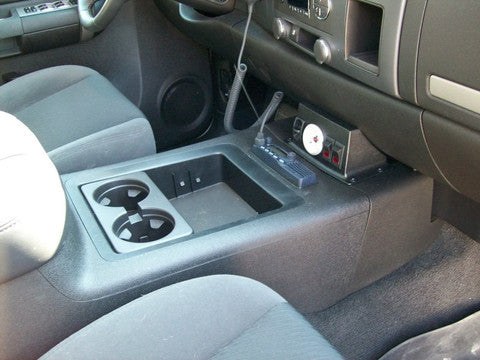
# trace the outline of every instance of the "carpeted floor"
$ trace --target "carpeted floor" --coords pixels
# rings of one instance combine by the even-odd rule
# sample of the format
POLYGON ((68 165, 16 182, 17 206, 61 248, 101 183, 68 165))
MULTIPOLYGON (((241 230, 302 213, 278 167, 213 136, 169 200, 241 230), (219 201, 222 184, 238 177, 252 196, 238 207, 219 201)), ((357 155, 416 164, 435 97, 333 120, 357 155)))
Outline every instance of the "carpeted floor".
POLYGON ((390 275, 361 290, 323 312, 305 314, 308 320, 348 359, 377 359, 386 352, 400 343, 412 337, 457 321, 480 309, 480 244, 474 241, 451 226, 444 224, 439 239, 423 254, 390 275))

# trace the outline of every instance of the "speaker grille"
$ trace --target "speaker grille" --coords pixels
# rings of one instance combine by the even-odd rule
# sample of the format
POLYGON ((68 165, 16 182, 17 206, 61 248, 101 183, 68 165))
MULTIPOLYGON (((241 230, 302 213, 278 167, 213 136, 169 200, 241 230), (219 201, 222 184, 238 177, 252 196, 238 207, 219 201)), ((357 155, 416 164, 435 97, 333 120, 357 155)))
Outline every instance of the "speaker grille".
POLYGON ((195 78, 181 78, 169 85, 161 99, 160 110, 161 117, 164 123, 173 126, 183 128, 188 128, 196 126, 203 121, 207 111, 208 103, 205 89, 205 85, 195 78))

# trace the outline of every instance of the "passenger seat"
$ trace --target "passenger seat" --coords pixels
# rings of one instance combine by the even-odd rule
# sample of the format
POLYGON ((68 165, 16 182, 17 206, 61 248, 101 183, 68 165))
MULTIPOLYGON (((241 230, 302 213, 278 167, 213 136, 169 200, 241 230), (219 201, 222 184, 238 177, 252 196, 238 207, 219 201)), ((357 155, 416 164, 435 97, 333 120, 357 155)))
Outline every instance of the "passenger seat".
POLYGON ((318 332, 277 293, 257 281, 243 277, 228 275, 216 275, 186 281, 158 290, 140 298, 102 317, 68 338, 48 352, 40 359, 135 359, 198 360, 207 359, 224 360, 231 359, 294 360, 299 359, 338 360, 343 358, 318 332))
POLYGON ((67 65, 49 68, 31 73, 0 86, 0 110, 12 114, 28 126, 38 139, 61 174, 124 161, 156 153, 154 137, 150 124, 141 111, 124 96, 105 78, 96 71, 82 66, 67 65))
MULTIPOLYGON (((40 360, 71 359, 157 359, 180 360, 202 359, 223 360, 338 360, 343 359, 339 352, 278 294, 266 286, 252 279, 230 275, 215 275, 186 281, 160 289, 127 304, 97 320, 71 336, 42 356, 40 360)), ((380 360, 415 360, 436 359, 467 360, 480 359, 480 312, 457 323, 412 339, 398 346, 383 356, 380 360)))

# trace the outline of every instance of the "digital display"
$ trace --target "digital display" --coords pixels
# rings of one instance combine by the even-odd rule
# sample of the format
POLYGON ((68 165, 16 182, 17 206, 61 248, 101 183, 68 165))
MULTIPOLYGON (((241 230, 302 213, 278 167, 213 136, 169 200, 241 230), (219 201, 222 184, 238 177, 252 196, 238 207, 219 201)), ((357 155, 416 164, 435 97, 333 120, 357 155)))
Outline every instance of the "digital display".
POLYGON ((281 149, 275 146, 271 146, 270 145, 269 150, 280 157, 287 157, 286 151, 285 153, 282 149, 281 149))
POLYGON ((309 9, 309 0, 288 0, 288 4, 294 7, 306 10, 307 12, 309 9))

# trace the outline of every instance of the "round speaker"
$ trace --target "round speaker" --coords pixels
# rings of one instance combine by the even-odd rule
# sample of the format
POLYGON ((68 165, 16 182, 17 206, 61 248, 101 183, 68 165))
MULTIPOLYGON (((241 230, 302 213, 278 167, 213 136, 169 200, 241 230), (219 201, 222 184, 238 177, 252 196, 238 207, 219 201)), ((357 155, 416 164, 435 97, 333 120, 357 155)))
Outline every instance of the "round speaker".
POLYGON ((207 118, 209 114, 211 105, 211 95, 206 85, 201 79, 194 77, 183 77, 172 82, 166 87, 164 91, 160 93, 159 100, 159 110, 162 121, 170 127, 172 126, 181 131, 191 131, 201 125, 207 118))

